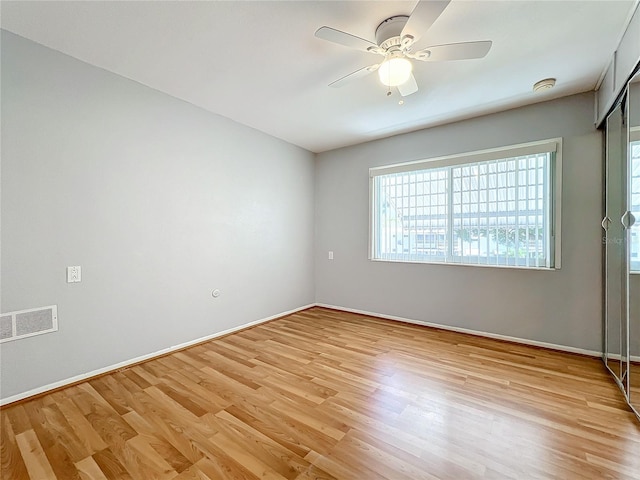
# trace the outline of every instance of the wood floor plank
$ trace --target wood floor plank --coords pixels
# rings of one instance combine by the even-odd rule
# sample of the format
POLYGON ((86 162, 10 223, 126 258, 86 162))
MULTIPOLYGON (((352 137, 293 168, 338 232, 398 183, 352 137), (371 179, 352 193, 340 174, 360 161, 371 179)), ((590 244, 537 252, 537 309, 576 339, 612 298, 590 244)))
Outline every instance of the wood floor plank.
POLYGON ((257 477, 237 463, 226 461, 225 457, 213 456, 198 461, 195 465, 207 478, 218 480, 258 480, 259 477, 257 477))
POLYGON ((136 372, 133 367, 117 373, 121 373, 125 376, 132 382, 140 389, 147 388, 153 384, 150 383, 136 372))
POLYGON ((182 472, 172 480, 215 480, 215 478, 208 477, 197 465, 193 465, 182 472))
POLYGON ((71 480, 81 480, 80 475, 75 466, 68 452, 63 445, 59 443, 56 443, 44 449, 45 454, 54 472, 55 476, 59 479, 61 478, 71 480))
MULTIPOLYGON (((1 412, 1 422, 0 426, 2 433, 0 437, 0 447, 1 461, 0 466, 1 472, 10 472, 12 479, 19 480, 29 480, 29 475, 16 440, 14 431, 6 411, 1 412)), ((24 430, 19 433, 23 433, 28 430, 24 430)))
POLYGON ((132 410, 127 404, 125 399, 124 399, 111 389, 107 383, 107 377, 99 377, 88 382, 102 398, 121 416, 132 410))
POLYGON ((173 372, 163 379, 171 387, 183 394, 188 394, 192 401, 198 403, 208 413, 215 413, 231 405, 232 403, 223 399, 201 385, 199 378, 193 379, 189 378, 181 372, 173 372))
POLYGON ((242 443, 252 445, 251 454, 277 473, 288 479, 293 479, 308 469, 309 463, 299 456, 261 432, 225 411, 221 411, 215 416, 221 420, 220 427, 223 432, 230 438, 238 438, 242 439, 242 443))
POLYGON ((47 463, 53 470, 55 477, 73 480, 79 479, 79 475, 73 463, 73 459, 79 459, 88 454, 60 413, 56 405, 51 401, 52 397, 47 395, 25 404, 25 411, 28 415, 39 446, 47 458, 47 463))
POLYGON ((229 436, 224 433, 218 433, 211 439, 217 451, 215 457, 219 459, 224 457, 218 452, 222 452, 236 463, 252 473, 256 478, 272 480, 283 480, 287 478, 280 474, 263 461, 259 456, 254 455, 254 450, 248 450, 241 444, 236 441, 236 437, 229 436))
POLYGON ((199 421, 199 417, 186 408, 180 403, 165 393, 160 388, 162 385, 150 387, 145 390, 145 396, 141 396, 142 402, 150 408, 159 413, 162 418, 195 432, 205 437, 213 435, 217 432, 207 427, 207 425, 199 421))
POLYGON ((135 431, 129 426, 123 418, 119 415, 106 403, 94 402, 92 396, 82 393, 74 397, 74 402, 83 404, 86 412, 85 416, 93 428, 107 445, 112 448, 125 442, 136 435, 135 431))
MULTIPOLYGON (((38 438, 33 430, 28 430, 20 434, 16 435, 16 442, 31 479, 45 480, 57 478, 42 447, 38 438)), ((8 474, 13 478, 13 471, 8 474)))
MULTIPOLYGON (((192 464, 198 462, 204 455, 194 444, 191 438, 185 432, 185 428, 181 424, 170 417, 167 418, 163 412, 150 404, 140 411, 140 414, 144 419, 152 428, 154 433, 159 439, 163 439, 173 447, 185 458, 189 460, 192 464)), ((144 393, 137 396, 143 397, 144 393)))
POLYGON ((79 473, 82 480, 108 480, 98 465, 92 457, 88 457, 76 463, 75 465, 79 473))
POLYGON ((28 430, 32 429, 32 427, 28 416, 24 409, 23 405, 18 404, 11 408, 4 410, 2 420, 7 421, 11 423, 11 428, 14 435, 22 433, 28 430))
POLYGON ((380 448, 383 442, 376 442, 366 441, 358 436, 354 432, 350 432, 341 444, 342 448, 333 454, 334 458, 341 459, 353 465, 358 464, 363 468, 369 465, 376 465, 376 472, 384 478, 391 480, 398 478, 409 478, 419 480, 431 480, 435 476, 439 478, 473 478, 473 473, 459 465, 448 456, 430 455, 428 459, 422 460, 392 447, 380 448))
POLYGON ((75 433, 77 437, 82 443, 90 455, 103 449, 108 448, 106 444, 80 410, 71 398, 64 398, 58 405, 58 407, 75 433))
POLYGON ((309 454, 310 448, 301 443, 300 439, 289 430, 281 428, 279 417, 275 416, 269 416, 257 411, 255 416, 234 405, 224 410, 229 414, 232 415, 241 421, 247 424, 265 436, 302 458, 309 454))
POLYGON ((156 388, 181 406, 197 417, 204 415, 208 410, 192 400, 192 397, 184 394, 179 391, 181 389, 176 389, 167 384, 166 380, 162 383, 157 385, 156 388))
POLYGON ((640 480, 640 426, 598 359, 316 307, 102 376, 0 410, 1 428, 2 478, 40 480, 140 480, 155 478, 166 480, 249 480, 263 478, 295 480, 435 480, 509 479, 514 480, 640 480))
POLYGON ((106 477, 110 480, 138 480, 132 478, 124 467, 109 448, 95 453, 92 457, 95 462, 106 477))
POLYGON ((338 477, 336 477, 323 470, 319 467, 315 465, 310 465, 309 468, 299 475, 295 480, 338 480, 338 477))
POLYGON ((377 470, 375 465, 371 464, 367 465, 357 461, 358 457, 357 454, 352 460, 347 453, 340 458, 336 458, 334 454, 323 455, 312 450, 305 458, 314 465, 336 478, 343 479, 357 479, 386 480, 377 470))
POLYGON ((87 457, 94 452, 87 449, 67 420, 58 405, 52 404, 43 408, 43 412, 48 429, 51 433, 56 444, 61 445, 68 454, 71 461, 75 462, 87 457))
POLYGON ((127 468, 135 478, 142 479, 148 478, 149 479, 168 480, 177 476, 177 473, 172 467, 142 436, 136 436, 126 442, 126 452, 123 448, 123 457, 125 467, 130 466, 134 468, 127 468))
POLYGON ((138 432, 138 436, 142 438, 170 465, 172 469, 179 473, 190 467, 193 464, 174 447, 160 435, 158 435, 153 426, 148 423, 137 411, 131 411, 124 416, 125 420, 138 432))

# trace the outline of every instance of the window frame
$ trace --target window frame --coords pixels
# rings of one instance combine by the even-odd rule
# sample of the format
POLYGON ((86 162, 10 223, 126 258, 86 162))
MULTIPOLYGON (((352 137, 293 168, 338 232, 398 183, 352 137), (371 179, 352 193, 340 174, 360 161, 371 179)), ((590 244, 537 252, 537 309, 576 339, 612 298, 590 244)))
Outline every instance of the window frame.
MULTIPOLYGON (((369 224, 368 259, 375 262, 410 263, 442 265, 471 266, 533 270, 561 270, 561 234, 562 212, 562 137, 462 153, 373 167, 369 168, 369 224), (550 196, 549 221, 549 266, 502 265, 475 263, 463 263, 434 260, 427 256, 420 259, 397 259, 375 258, 376 246, 376 200, 375 183, 376 177, 389 174, 456 166, 488 161, 493 161, 548 152, 552 152, 549 170, 549 183, 548 187, 550 196)), ((450 226, 446 235, 450 235, 450 226)))
MULTIPOLYGON (((632 201, 633 195, 633 175, 632 170, 633 164, 632 145, 640 142, 640 127, 630 127, 629 132, 629 157, 628 161, 629 163, 628 168, 629 172, 628 197, 629 210, 633 212, 633 205, 632 201)), ((640 257, 636 260, 632 259, 631 255, 632 241, 632 234, 636 233, 635 230, 640 228, 640 216, 635 216, 635 222, 632 228, 629 229, 628 248, 629 261, 628 262, 629 273, 632 275, 640 275, 640 257)))

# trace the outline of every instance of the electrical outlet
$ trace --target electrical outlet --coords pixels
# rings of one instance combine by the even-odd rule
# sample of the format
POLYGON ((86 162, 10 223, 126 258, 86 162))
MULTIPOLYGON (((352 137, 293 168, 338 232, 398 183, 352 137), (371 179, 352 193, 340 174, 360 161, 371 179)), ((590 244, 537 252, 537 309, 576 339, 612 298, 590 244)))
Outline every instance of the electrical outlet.
POLYGON ((81 266, 71 266, 67 267, 67 283, 70 283, 81 282, 81 266))

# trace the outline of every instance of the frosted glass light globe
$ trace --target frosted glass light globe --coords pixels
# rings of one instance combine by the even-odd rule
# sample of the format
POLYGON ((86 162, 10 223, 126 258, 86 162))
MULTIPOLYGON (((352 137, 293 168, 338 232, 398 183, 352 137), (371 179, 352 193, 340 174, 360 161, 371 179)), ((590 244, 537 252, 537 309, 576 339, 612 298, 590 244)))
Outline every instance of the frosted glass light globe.
POLYGON ((394 57, 386 60, 381 64, 378 70, 379 79, 384 85, 392 87, 404 84, 410 77, 412 70, 412 64, 408 59, 401 57, 394 57))

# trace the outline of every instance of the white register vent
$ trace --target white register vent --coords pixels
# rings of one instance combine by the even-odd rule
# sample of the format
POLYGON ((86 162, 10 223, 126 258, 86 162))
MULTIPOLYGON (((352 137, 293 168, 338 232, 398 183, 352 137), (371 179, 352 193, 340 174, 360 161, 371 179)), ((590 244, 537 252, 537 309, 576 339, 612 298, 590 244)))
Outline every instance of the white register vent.
POLYGON ((58 330, 57 305, 53 305, 32 309, 10 312, 0 314, 0 343, 52 332, 58 330))

